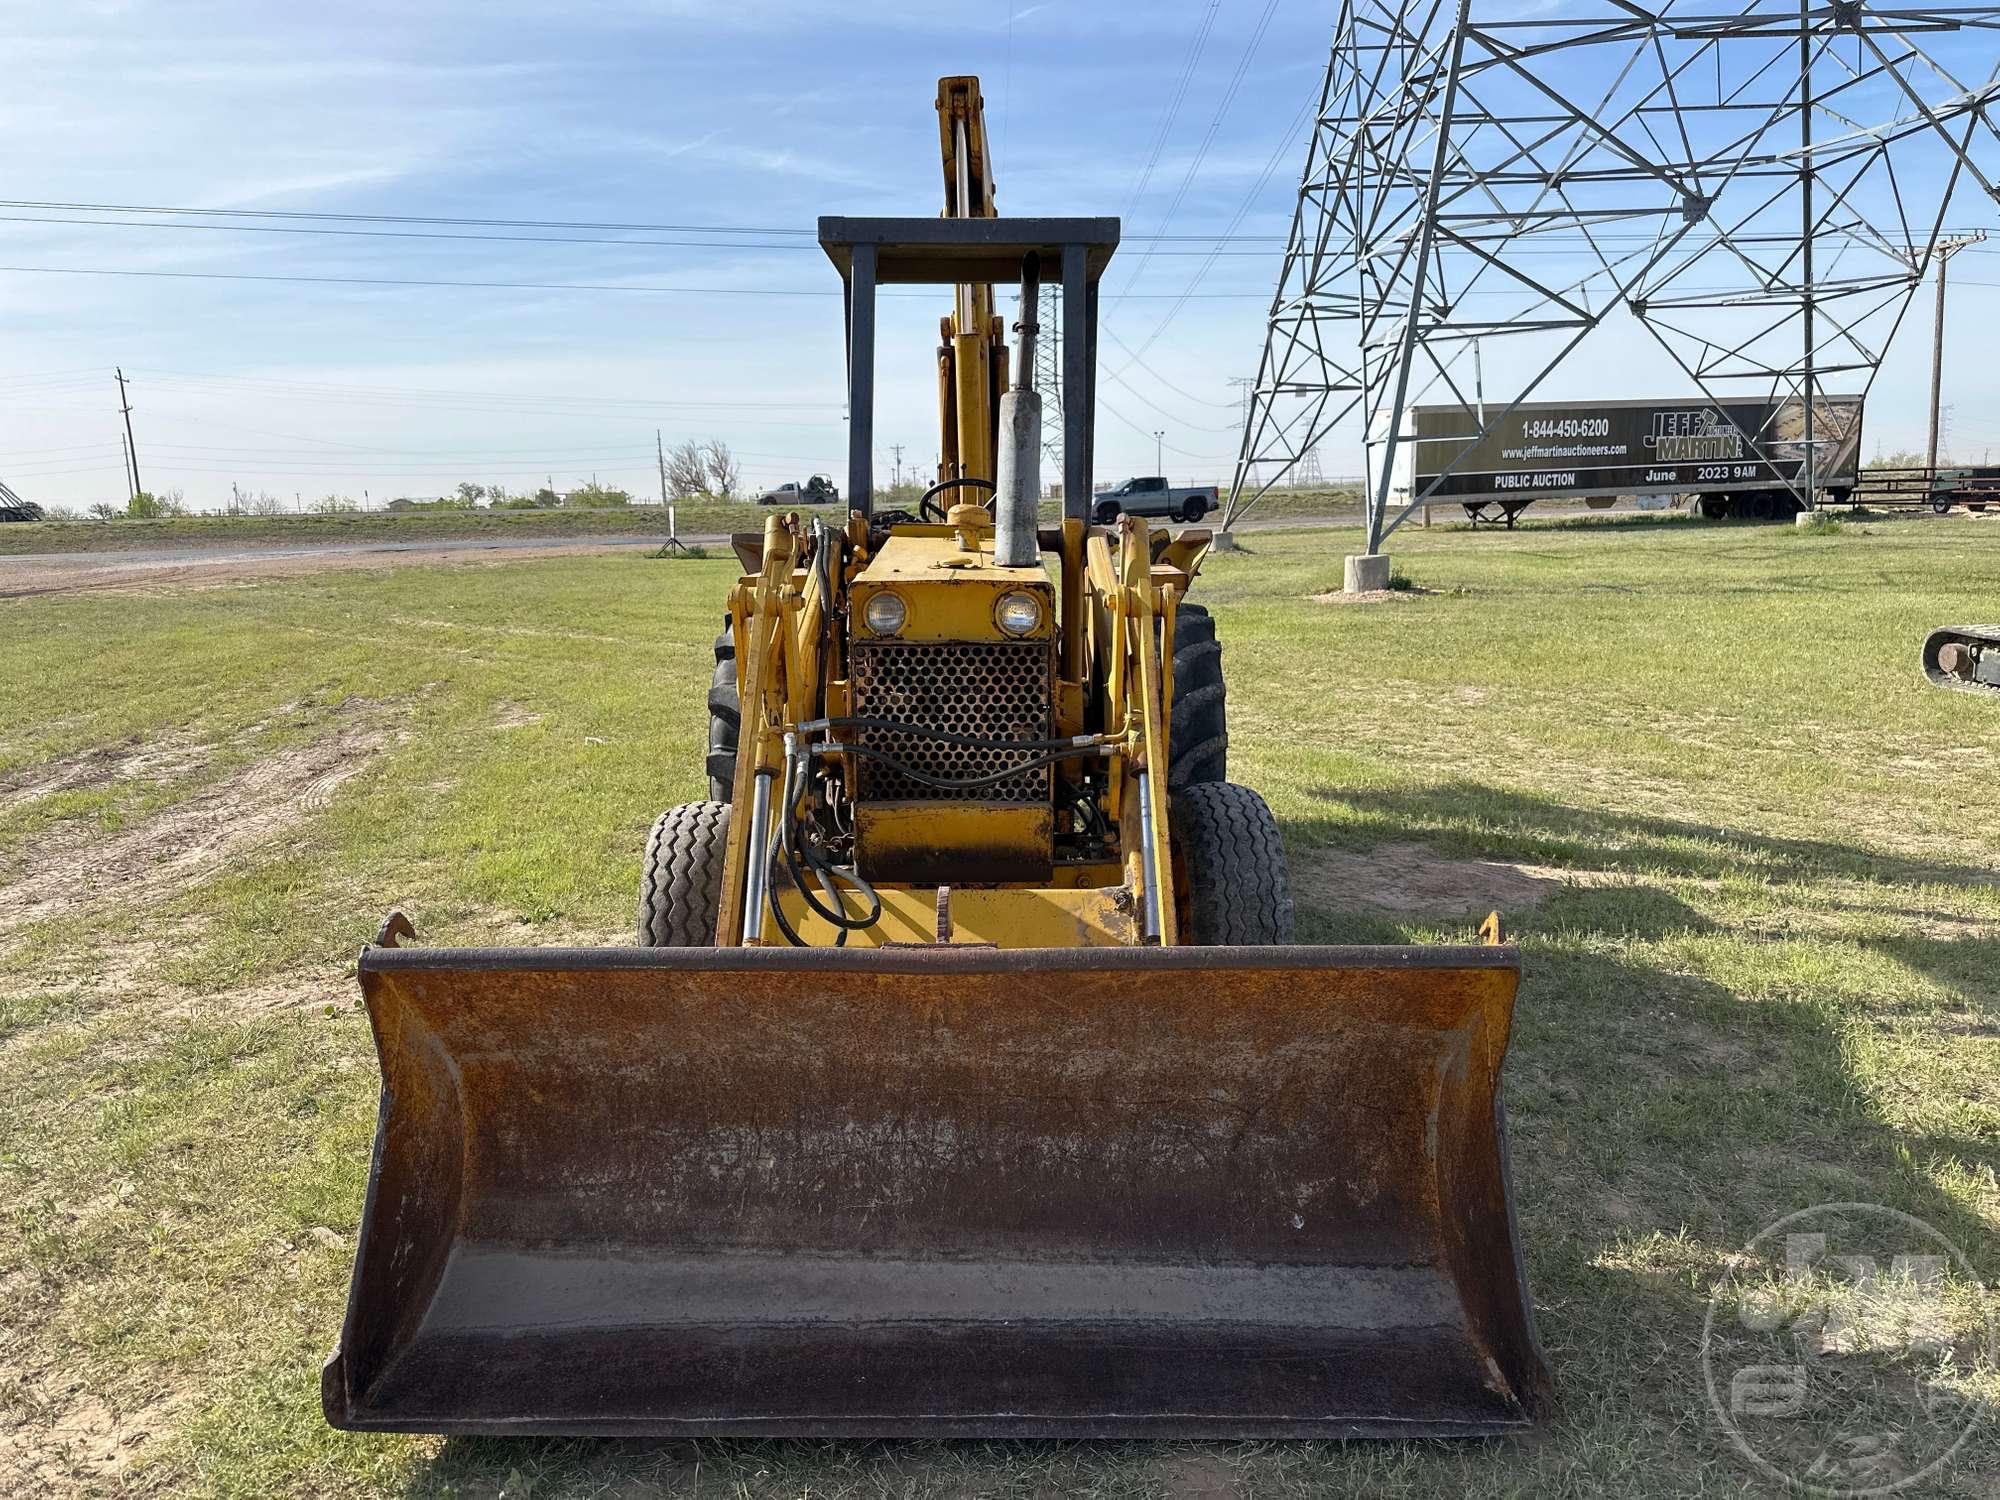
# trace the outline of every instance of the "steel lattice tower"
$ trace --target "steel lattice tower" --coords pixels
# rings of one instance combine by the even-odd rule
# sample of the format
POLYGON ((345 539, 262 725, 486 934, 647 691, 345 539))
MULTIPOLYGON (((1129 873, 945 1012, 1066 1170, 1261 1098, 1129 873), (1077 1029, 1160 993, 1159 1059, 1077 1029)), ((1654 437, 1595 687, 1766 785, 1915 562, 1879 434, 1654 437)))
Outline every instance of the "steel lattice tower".
POLYGON ((1058 477, 1063 473, 1063 429, 1060 373, 1062 368, 1061 335, 1062 324, 1060 287, 1052 282, 1041 285, 1038 312, 1039 330, 1035 350, 1035 384, 1043 403, 1043 456, 1058 477))
POLYGON ((1426 497, 1391 491, 1408 408, 1421 399, 1455 402, 1478 414, 1470 450, 1614 314, 1637 324, 1705 396, 1798 398, 1809 456, 1816 399, 1836 390, 1864 393, 1932 258, 1954 190, 1971 182, 1982 222, 1995 207, 2000 5, 1875 9, 1865 1, 1585 1, 1537 16, 1483 17, 1475 0, 1343 0, 1237 460, 1227 519, 1233 521, 1342 422, 1357 417, 1365 435, 1370 552, 1426 497), (1481 400, 1470 377, 1481 344, 1505 339, 1515 372, 1503 397, 1481 400))

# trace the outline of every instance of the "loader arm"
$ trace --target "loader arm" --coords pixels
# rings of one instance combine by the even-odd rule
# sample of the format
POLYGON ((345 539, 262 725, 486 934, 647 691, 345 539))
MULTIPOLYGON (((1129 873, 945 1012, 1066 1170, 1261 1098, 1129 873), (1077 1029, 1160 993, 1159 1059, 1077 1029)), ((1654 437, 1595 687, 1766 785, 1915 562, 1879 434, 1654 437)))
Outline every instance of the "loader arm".
MULTIPOLYGON (((996 316, 992 284, 967 281, 955 285, 953 311, 942 323, 939 353, 941 437, 938 479, 996 479, 997 403, 1007 384, 1007 362, 1003 320, 996 316)), ((991 219, 997 215, 990 171, 982 98, 977 77, 957 76, 940 79, 937 103, 944 182, 944 219, 991 219)))

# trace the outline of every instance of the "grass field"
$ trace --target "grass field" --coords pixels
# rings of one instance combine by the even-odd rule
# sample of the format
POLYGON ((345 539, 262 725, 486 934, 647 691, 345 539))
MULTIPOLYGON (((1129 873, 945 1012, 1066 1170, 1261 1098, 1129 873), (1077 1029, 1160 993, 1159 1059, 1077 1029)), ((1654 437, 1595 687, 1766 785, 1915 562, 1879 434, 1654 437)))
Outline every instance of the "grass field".
MULTIPOLYGON (((505 510, 343 513, 264 516, 193 515, 153 520, 43 522, 0 525, 0 556, 27 556, 50 553, 135 551, 168 548, 229 548, 309 546, 380 542, 408 543, 503 538, 586 540, 599 537, 664 535, 667 523, 660 506, 642 506, 596 510, 505 510)), ((761 528, 767 508, 739 501, 695 500, 677 504, 676 526, 683 535, 717 535, 761 528)), ((1351 509, 1357 502, 1354 490, 1277 489, 1260 501, 1256 514, 1265 519, 1326 514, 1351 509)), ((802 513, 844 520, 845 511, 830 507, 802 513)), ((1059 516, 1059 506, 1051 502, 1043 508, 1049 517, 1059 516)))
MULTIPOLYGON (((316 1378, 342 1309, 377 1098, 373 1054, 351 978, 353 952, 398 904, 434 943, 626 941, 641 839, 660 807, 700 795, 701 697, 730 564, 609 557, 339 574, 193 592, 31 599, 0 607, 9 647, 0 697, 0 1491, 209 1495, 1175 1496, 1769 1494, 1726 1443, 1706 1405, 1697 1350, 1709 1284, 1750 1236, 1783 1214, 1825 1200, 1868 1200, 1921 1216, 1966 1249, 1989 1284, 2000 1268, 2000 836, 1989 808, 2000 765, 2000 701, 1927 688, 1914 666, 1927 627, 1996 614, 2000 531, 1976 521, 1874 523, 1822 533, 1649 520, 1476 534, 1456 529, 1398 537, 1397 567, 1418 589, 1373 606, 1313 601, 1337 581, 1348 533, 1262 534, 1203 573, 1228 652, 1233 777, 1264 790, 1284 825, 1305 941, 1464 939, 1491 897, 1504 905, 1526 969, 1507 1081, 1520 1226, 1561 1410, 1536 1439, 1475 1444, 662 1444, 347 1438, 321 1424, 316 1378)), ((1988 1422, 1931 1493, 1994 1495, 2000 1443, 1988 1422)), ((1991 1368, 1966 1372, 1972 1400, 2000 1403, 1991 1368)))
MULTIPOLYGON (((219 548, 335 545, 357 542, 420 542, 498 538, 539 538, 585 540, 598 537, 665 534, 665 518, 660 506, 610 509, 392 512, 381 511, 269 516, 194 515, 143 521, 18 523, 0 527, 0 556, 85 551, 132 551, 162 548, 219 548)), ((760 527, 763 508, 739 502, 701 501, 677 506, 678 529, 696 535, 760 527)))

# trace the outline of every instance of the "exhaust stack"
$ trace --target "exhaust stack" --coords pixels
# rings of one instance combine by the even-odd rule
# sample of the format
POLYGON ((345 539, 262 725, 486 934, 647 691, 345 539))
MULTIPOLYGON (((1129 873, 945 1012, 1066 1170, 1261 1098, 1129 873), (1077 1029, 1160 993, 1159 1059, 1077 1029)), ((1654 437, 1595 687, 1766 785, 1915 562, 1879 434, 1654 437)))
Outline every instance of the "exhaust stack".
POLYGON ((1041 485, 1039 467, 1042 427, 1041 396, 1033 388, 1037 309, 1039 301, 1039 257, 1031 252, 1024 260, 1021 290, 1021 320, 1017 325, 1016 370, 1011 389, 1000 398, 995 510, 995 563, 1003 567, 1031 567, 1040 557, 1035 530, 1041 485))

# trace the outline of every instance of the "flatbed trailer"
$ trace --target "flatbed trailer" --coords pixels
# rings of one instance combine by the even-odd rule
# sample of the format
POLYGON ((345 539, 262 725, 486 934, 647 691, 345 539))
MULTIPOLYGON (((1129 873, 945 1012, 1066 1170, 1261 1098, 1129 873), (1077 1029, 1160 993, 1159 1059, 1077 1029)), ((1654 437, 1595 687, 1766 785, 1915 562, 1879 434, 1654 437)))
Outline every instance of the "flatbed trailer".
MULTIPOLYGON (((1593 508, 1607 508, 1622 498, 1664 496, 1709 518, 1788 519, 1807 506, 1798 492, 1806 455, 1804 403, 1796 399, 1714 401, 1699 399, 1526 402, 1498 411, 1491 402, 1482 410, 1458 404, 1415 406, 1409 494, 1420 504, 1459 503, 1473 522, 1511 525, 1519 514, 1539 499, 1581 499, 1593 508)), ((1823 397, 1814 402, 1813 445, 1817 453, 1811 503, 1845 503, 1858 480, 1862 403, 1859 397, 1823 397)))
POLYGON ((1945 467, 1881 467, 1862 470, 1849 498, 1854 504, 1883 509, 1929 509, 1941 515, 1958 506, 1975 513, 2000 509, 2000 465, 1945 467))

